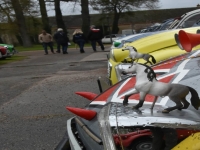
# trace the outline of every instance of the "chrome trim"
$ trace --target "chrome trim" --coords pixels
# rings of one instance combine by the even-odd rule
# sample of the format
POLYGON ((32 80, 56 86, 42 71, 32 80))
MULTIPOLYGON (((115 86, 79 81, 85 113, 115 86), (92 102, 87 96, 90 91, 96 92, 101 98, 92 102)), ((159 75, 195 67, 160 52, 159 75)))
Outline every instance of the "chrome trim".
MULTIPOLYGON (((151 127, 172 128, 178 128, 194 130, 200 130, 200 119, 199 115, 192 110, 188 109, 187 109, 180 111, 173 111, 169 113, 162 113, 162 110, 166 108, 167 107, 156 105, 155 105, 153 110, 149 108, 152 106, 149 104, 144 104, 142 108, 138 109, 135 109, 131 108, 135 105, 130 104, 126 107, 122 106, 124 105, 120 103, 119 102, 117 111, 118 115, 118 122, 120 122, 120 126, 127 127, 147 127, 145 128, 151 127)), ((113 127, 117 126, 116 119, 116 107, 113 102, 113 104, 110 108, 110 126, 113 127)))
POLYGON ((108 105, 103 108, 102 109, 99 114, 98 118, 100 129, 100 133, 102 138, 104 149, 105 150, 116 150, 116 147, 112 136, 110 124, 109 118, 109 114, 110 104, 108 105))
POLYGON ((111 53, 110 58, 114 60, 116 62, 117 62, 115 57, 114 54, 114 50, 112 48, 110 52, 111 53))
POLYGON ((72 118, 68 120, 67 121, 67 130, 69 138, 69 139, 71 150, 82 150, 82 149, 78 143, 78 141, 77 141, 75 136, 74 135, 72 131, 71 124, 72 119, 75 119, 73 118, 72 118))

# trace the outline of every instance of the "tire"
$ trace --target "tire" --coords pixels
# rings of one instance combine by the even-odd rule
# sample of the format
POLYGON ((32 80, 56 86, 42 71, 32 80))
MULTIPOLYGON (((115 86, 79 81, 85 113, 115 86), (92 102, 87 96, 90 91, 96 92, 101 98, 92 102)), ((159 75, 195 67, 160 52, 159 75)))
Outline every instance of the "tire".
POLYGON ((141 138, 136 140, 131 143, 130 148, 132 150, 153 150, 152 147, 152 138, 148 137, 144 137, 146 138, 141 138))

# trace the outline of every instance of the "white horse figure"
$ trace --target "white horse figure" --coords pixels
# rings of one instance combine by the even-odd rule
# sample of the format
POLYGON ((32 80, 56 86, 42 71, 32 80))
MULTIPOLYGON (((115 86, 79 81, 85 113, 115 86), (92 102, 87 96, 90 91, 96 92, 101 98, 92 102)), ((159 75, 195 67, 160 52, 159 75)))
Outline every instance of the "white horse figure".
POLYGON ((131 95, 139 93, 140 97, 139 103, 133 107, 133 108, 137 109, 143 106, 143 104, 145 100, 146 95, 149 94, 156 96, 168 96, 172 101, 176 103, 176 106, 167 108, 162 111, 164 113, 168 113, 173 110, 177 109, 179 110, 188 108, 190 104, 186 99, 186 97, 190 91, 191 95, 191 103, 193 107, 197 110, 199 109, 200 103, 199 97, 197 91, 191 87, 179 84, 167 83, 161 82, 156 79, 156 75, 153 69, 150 67, 146 65, 137 63, 133 63, 131 67, 127 69, 122 71, 122 74, 132 73, 136 73, 136 76, 135 91, 129 94, 124 96, 123 106, 128 105, 128 99, 131 95))
POLYGON ((145 64, 150 63, 152 66, 152 62, 153 62, 155 65, 156 61, 155 58, 151 55, 150 54, 146 54, 138 53, 135 47, 130 46, 126 46, 123 50, 122 48, 123 52, 125 50, 129 50, 129 57, 133 60, 137 59, 137 60, 141 58, 147 61, 145 62, 147 63, 143 63, 145 64), (151 63, 151 61, 149 60, 151 57, 152 61, 151 63))

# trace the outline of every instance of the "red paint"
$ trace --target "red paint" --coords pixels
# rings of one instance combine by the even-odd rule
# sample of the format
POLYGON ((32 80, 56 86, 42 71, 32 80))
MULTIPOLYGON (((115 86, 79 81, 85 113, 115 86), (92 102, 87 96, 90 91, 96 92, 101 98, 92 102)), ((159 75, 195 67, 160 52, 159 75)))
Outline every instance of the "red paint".
POLYGON ((109 97, 113 95, 113 91, 120 85, 116 84, 104 92, 94 99, 94 101, 105 101, 106 102, 108 98, 109 97))
POLYGON ((0 46, 0 51, 2 55, 5 55, 7 53, 7 49, 4 47, 0 46))
POLYGON ((153 68, 153 70, 164 69, 170 69, 176 65, 178 61, 179 61, 186 58, 186 56, 181 56, 171 59, 167 60, 169 61, 164 62, 161 64, 151 68, 153 68))
POLYGON ((134 88, 136 82, 136 78, 134 77, 132 77, 121 89, 118 94, 118 96, 122 94, 128 90, 134 88))

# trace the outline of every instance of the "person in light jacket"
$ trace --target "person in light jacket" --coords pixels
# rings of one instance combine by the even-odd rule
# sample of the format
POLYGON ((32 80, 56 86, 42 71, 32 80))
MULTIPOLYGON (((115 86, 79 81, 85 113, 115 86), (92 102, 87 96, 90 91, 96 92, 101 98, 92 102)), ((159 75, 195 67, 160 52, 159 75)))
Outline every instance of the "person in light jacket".
POLYGON ((73 34, 73 42, 77 44, 78 45, 80 49, 80 53, 85 53, 84 48, 85 41, 85 37, 81 29, 76 29, 73 34))
POLYGON ((42 30, 42 32, 38 37, 39 42, 42 43, 45 53, 45 55, 48 55, 48 51, 47 47, 49 46, 51 50, 52 53, 55 54, 53 48, 53 39, 51 35, 51 34, 48 33, 44 30, 42 30))

